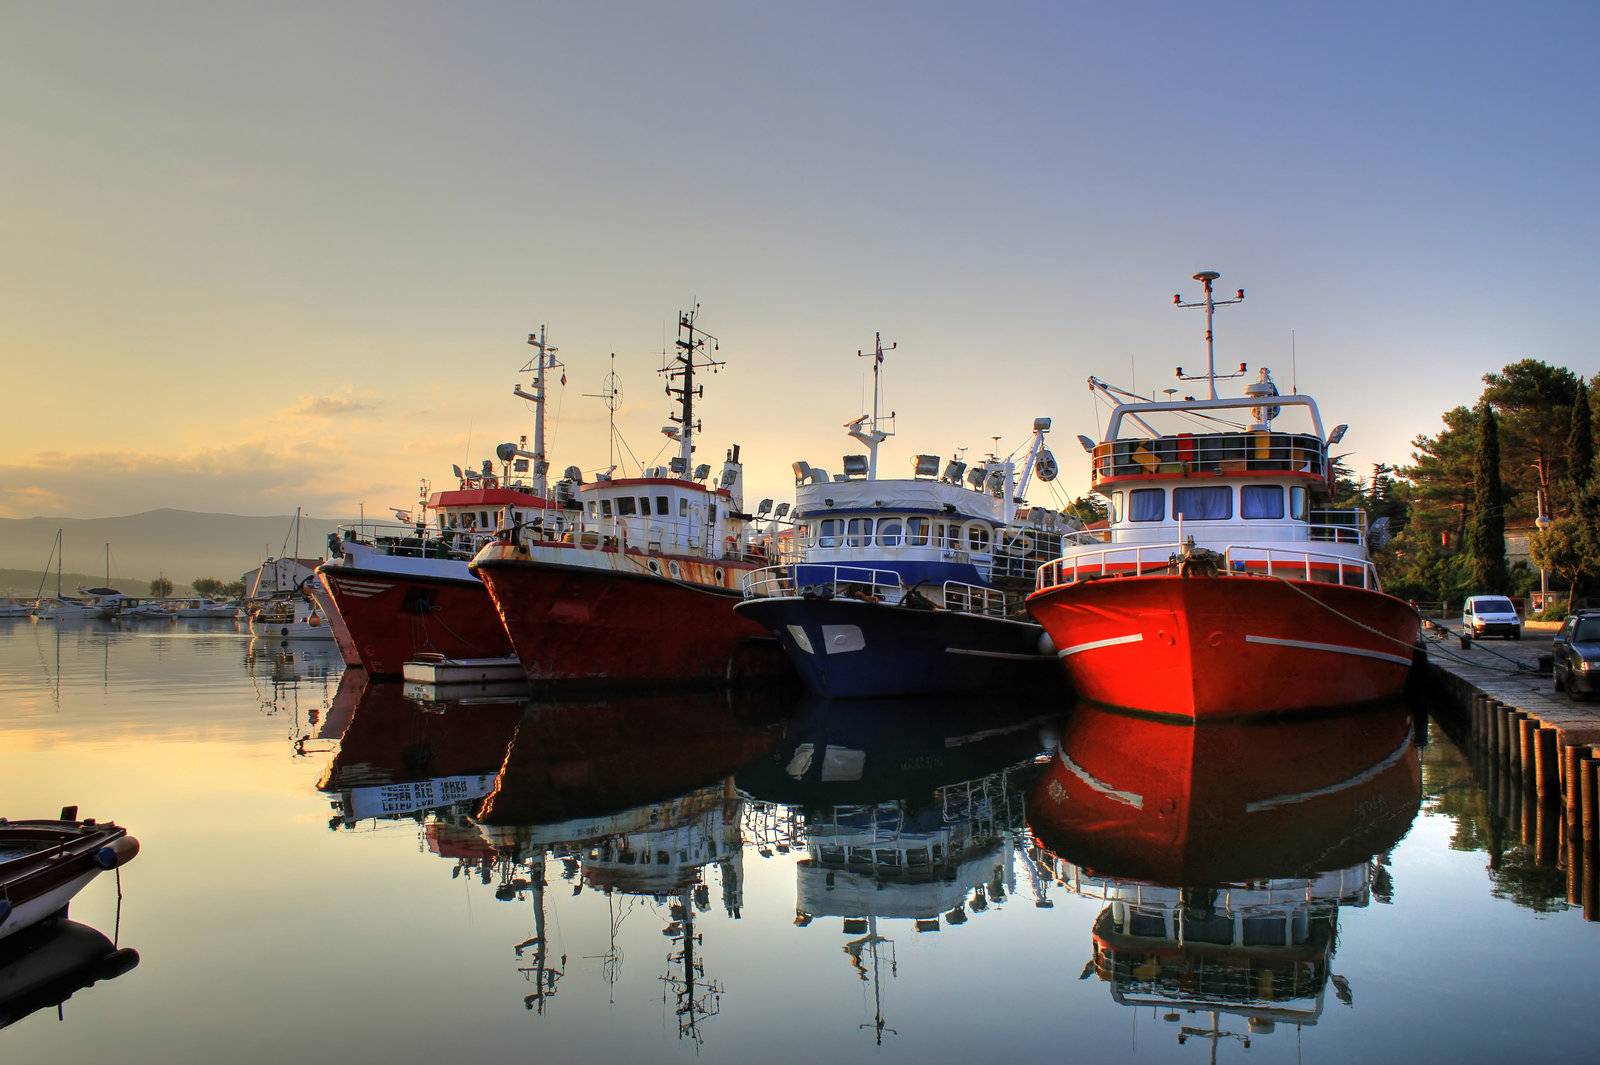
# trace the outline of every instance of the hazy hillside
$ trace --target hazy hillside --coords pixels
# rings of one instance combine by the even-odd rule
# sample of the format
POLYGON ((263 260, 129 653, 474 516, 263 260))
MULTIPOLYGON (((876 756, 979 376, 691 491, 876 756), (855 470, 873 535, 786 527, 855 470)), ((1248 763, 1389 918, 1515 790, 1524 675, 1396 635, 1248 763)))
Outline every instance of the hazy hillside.
MULTIPOLYGON (((90 519, 46 518, 0 519, 0 570, 30 571, 34 574, 29 590, 36 586, 58 527, 64 531, 64 569, 94 576, 95 585, 104 580, 106 543, 111 545, 111 571, 126 583, 140 582, 140 589, 161 572, 180 585, 205 575, 233 581, 267 554, 293 553, 292 516, 255 517, 161 509, 128 516, 90 519)), ((319 557, 325 553, 327 535, 338 525, 337 520, 302 518, 300 532, 301 557, 319 557)), ((77 584, 64 578, 64 586, 77 584)))
MULTIPOLYGON (((0 568, 0 595, 33 598, 40 586, 40 574, 38 570, 0 568)), ((99 587, 106 583, 104 571, 94 574, 66 571, 62 573, 61 586, 65 596, 75 596, 79 587, 99 587)), ((143 596, 148 594, 151 577, 118 576, 114 571, 109 585, 129 595, 143 596)), ((173 594, 179 596, 192 594, 193 590, 187 582, 174 580, 173 594)), ((56 582, 53 569, 45 583, 44 593, 47 597, 55 594, 56 582)))

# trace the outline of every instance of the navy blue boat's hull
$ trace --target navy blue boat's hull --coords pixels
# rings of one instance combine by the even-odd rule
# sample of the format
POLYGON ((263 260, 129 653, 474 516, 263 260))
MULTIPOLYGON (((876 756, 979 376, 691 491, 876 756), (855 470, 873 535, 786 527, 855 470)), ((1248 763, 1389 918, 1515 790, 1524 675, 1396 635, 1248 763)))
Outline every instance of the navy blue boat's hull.
POLYGON ((768 627, 777 637, 809 689, 828 698, 898 697, 985 690, 1051 682, 1055 677, 1054 656, 1039 652, 1043 628, 1031 622, 944 611, 921 610, 844 598, 762 598, 741 602, 734 611, 768 627))

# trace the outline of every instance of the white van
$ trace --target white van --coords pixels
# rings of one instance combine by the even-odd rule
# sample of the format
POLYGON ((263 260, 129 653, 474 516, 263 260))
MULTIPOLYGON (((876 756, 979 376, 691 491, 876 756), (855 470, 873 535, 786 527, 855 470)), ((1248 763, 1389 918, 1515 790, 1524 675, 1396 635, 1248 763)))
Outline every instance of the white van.
POLYGON ((1463 606, 1462 631, 1476 638, 1481 638, 1486 635, 1500 635, 1512 640, 1520 640, 1522 632, 1522 623, 1513 603, 1506 596, 1484 595, 1467 598, 1463 606))

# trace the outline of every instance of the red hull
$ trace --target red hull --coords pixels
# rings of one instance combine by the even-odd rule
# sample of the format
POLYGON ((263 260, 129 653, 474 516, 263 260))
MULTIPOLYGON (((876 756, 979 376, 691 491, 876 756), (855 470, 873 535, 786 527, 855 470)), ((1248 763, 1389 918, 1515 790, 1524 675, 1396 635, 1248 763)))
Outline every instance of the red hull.
POLYGON ((529 679, 537 682, 594 688, 722 683, 780 674, 788 669, 786 658, 766 628, 733 613, 741 595, 734 591, 611 570, 513 560, 491 561, 481 558, 475 564, 529 679))
POLYGON ((1349 705, 1396 697, 1406 684, 1419 631, 1418 614, 1406 603, 1381 593, 1336 584, 1244 576, 1182 578, 1167 575, 1083 581, 1037 592, 1027 600, 1029 612, 1047 631, 1080 698, 1101 704, 1201 721, 1222 720, 1349 705))
POLYGON ((435 653, 454 658, 506 657, 512 653, 511 645, 482 583, 340 567, 337 571, 319 574, 334 600, 362 665, 373 676, 400 676, 403 663, 422 653, 435 653))

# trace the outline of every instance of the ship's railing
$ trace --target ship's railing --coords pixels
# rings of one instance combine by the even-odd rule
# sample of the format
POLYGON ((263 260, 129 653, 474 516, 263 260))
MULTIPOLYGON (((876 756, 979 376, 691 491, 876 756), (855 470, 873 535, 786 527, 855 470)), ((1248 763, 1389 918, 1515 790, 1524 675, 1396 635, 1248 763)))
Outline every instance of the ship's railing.
POLYGON ((1025 526, 1011 526, 998 531, 991 563, 991 575, 996 578, 1027 578, 1032 576, 1039 566, 1060 555, 1072 533, 1055 530, 1046 530, 1025 526))
POLYGON ((906 590, 897 571, 856 566, 802 563, 798 565, 771 566, 748 574, 744 581, 744 598, 790 597, 807 594, 837 597, 862 598, 899 602, 906 590), (796 585, 796 569, 803 569, 805 578, 804 585, 796 585))
MULTIPOLYGON (((1275 547, 1266 543, 1230 544, 1221 549, 1226 573, 1250 574, 1343 584, 1376 590, 1380 586, 1372 562, 1337 552, 1275 547)), ((1072 584, 1080 580, 1173 573, 1188 545, 1176 542, 1114 546, 1055 559, 1038 568, 1035 585, 1038 590, 1072 584)))
POLYGON ((1007 602, 1005 594, 997 589, 955 581, 946 581, 943 585, 943 607, 947 610, 993 617, 1006 617, 1007 602))
MULTIPOLYGON (((1310 510, 1310 521, 1278 520, 1249 521, 1245 526, 1229 521, 1229 531, 1246 533, 1252 541, 1277 541, 1291 543, 1319 542, 1361 545, 1367 543, 1367 524, 1365 512, 1360 510, 1310 510)), ((1063 548, 1129 544, 1125 538, 1132 535, 1148 535, 1164 526, 1153 521, 1144 528, 1124 526, 1067 533, 1062 538, 1063 548)), ((1177 530, 1177 522, 1166 522, 1164 528, 1168 536, 1177 530)), ((1211 526, 1208 535, 1222 535, 1215 526, 1211 526)))
POLYGON ((1328 471, 1325 447, 1316 435, 1259 430, 1244 432, 1178 434, 1147 438, 1129 438, 1097 443, 1092 453, 1092 476, 1095 483, 1111 478, 1147 475, 1179 475, 1196 472, 1221 474, 1255 472, 1303 473, 1326 479, 1328 471))

